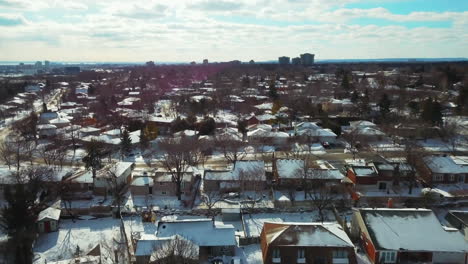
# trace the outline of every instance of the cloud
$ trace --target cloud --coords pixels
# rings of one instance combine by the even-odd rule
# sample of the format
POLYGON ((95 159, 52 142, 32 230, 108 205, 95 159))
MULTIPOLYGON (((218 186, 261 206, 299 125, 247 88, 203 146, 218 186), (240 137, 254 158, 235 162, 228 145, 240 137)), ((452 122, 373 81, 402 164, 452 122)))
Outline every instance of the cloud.
POLYGON ((245 6, 243 4, 241 1, 227 0, 203 0, 190 4, 189 7, 190 8, 206 11, 229 11, 238 10, 245 6))
POLYGON ((0 26, 5 26, 9 27, 10 26, 14 26, 23 25, 27 23, 26 19, 21 15, 15 14, 0 14, 0 26))

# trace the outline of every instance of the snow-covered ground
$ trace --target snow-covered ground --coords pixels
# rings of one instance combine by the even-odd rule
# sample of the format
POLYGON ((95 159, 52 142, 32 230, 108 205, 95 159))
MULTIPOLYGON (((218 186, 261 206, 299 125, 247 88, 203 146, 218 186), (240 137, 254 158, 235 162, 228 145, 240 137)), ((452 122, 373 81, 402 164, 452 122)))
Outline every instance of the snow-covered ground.
MULTIPOLYGON (((96 246, 100 244, 107 244, 119 234, 120 221, 118 219, 106 218, 100 218, 102 219, 82 220, 75 220, 75 223, 71 220, 61 220, 59 230, 56 232, 41 234, 38 238, 35 244, 34 251, 35 256, 34 263, 41 264, 49 262, 72 258, 77 250, 78 248, 83 256, 96 246)), ((101 245, 101 251, 104 251, 104 255, 113 256, 113 252, 106 252, 106 247, 101 245)))

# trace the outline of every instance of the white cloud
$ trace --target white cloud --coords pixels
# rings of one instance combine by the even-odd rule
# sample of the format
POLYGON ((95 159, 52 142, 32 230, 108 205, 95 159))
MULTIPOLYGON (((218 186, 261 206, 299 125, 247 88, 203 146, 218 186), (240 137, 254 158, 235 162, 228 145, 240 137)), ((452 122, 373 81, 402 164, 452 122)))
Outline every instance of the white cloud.
MULTIPOLYGON (((37 54, 48 54, 50 60, 88 60, 143 61, 151 59, 158 61, 182 61, 199 60, 206 57, 215 60, 249 59, 260 60, 274 59, 280 55, 296 56, 307 51, 316 53, 318 58, 414 57, 456 57, 467 56, 465 45, 468 41, 468 12, 414 12, 407 15, 393 14, 384 8, 360 9, 346 9, 344 4, 353 1, 323 0, 240 0, 236 2, 224 0, 216 6, 206 6, 207 0, 188 1, 178 0, 135 0, 131 2, 113 2, 109 0, 103 0, 93 7, 93 12, 83 16, 67 16, 71 21, 54 19, 44 15, 43 21, 27 20, 17 11, 9 13, 5 16, 0 15, 0 25, 3 17, 19 22, 16 27, 2 27, 0 60, 34 59, 37 54), (453 21, 453 26, 448 28, 406 28, 403 22, 414 21, 448 21, 453 21), (398 22, 388 26, 364 25, 353 25, 348 22, 363 17, 377 18, 398 22), (322 23, 310 25, 288 25, 284 23, 255 23, 256 19, 284 21, 318 21, 322 23), (226 16, 242 16, 247 19, 241 23, 229 23, 217 18, 226 16), (29 46, 31 50, 23 51, 24 46, 29 46)), ((74 8, 92 7, 93 3, 89 0, 82 0, 74 8)), ((73 8, 73 4, 62 2, 57 1, 56 8, 73 8)), ((2 2, 14 0, 0 0, 0 7, 2 2)))

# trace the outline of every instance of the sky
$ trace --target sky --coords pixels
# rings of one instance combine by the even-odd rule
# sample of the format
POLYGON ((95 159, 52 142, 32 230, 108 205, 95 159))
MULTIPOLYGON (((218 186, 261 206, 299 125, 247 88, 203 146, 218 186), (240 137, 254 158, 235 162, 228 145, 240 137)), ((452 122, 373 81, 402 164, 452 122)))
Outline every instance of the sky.
POLYGON ((37 60, 72 61, 142 62, 150 60, 157 62, 175 62, 200 61, 206 58, 211 61, 248 60, 252 59, 256 61, 276 60, 280 56, 295 57, 304 52, 316 54, 316 59, 426 58, 468 57, 468 0, 134 0, 128 1, 104 0, 0 0, 0 61, 32 61, 37 60))

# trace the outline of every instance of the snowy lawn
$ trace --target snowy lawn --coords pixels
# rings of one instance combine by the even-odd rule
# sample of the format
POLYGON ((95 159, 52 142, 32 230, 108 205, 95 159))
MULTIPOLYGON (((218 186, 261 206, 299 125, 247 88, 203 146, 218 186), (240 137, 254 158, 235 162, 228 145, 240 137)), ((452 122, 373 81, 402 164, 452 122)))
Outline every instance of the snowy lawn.
MULTIPOLYGON (((119 229, 120 223, 118 219, 108 218, 100 218, 102 219, 86 220, 77 220, 74 222, 71 220, 61 220, 59 230, 56 232, 41 234, 35 244, 34 250, 35 256, 34 263, 46 263, 45 261, 49 262, 72 258, 77 249, 78 245, 81 254, 86 254, 97 245, 104 242, 105 244, 117 235, 119 234, 119 229)), ((105 247, 101 247, 101 250, 105 250, 105 247)))

